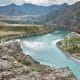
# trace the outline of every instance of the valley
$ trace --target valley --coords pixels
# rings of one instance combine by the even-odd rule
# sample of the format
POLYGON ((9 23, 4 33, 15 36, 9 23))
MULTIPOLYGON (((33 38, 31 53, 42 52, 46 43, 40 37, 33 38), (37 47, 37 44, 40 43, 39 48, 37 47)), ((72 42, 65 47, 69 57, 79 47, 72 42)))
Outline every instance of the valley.
POLYGON ((71 4, 66 3, 58 4, 54 4, 47 6, 38 5, 30 3, 25 3, 21 5, 18 5, 14 3, 8 4, 10 5, 0 6, 0 80, 80 80, 80 1, 75 2, 77 3, 71 4))

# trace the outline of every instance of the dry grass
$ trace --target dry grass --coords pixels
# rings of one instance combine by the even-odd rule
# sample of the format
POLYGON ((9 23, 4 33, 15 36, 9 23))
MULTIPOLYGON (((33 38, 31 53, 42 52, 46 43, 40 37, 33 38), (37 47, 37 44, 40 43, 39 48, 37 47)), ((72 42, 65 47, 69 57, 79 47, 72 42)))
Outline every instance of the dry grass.
POLYGON ((0 24, 0 35, 1 39, 3 37, 9 37, 17 35, 27 35, 40 34, 48 33, 49 31, 48 27, 43 25, 39 25, 25 24, 0 24))

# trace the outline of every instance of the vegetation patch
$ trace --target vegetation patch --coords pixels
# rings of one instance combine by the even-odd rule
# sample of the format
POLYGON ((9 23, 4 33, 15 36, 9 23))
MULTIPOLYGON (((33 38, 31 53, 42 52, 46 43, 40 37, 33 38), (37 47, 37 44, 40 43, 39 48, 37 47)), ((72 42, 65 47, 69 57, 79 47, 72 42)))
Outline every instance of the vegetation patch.
POLYGON ((20 38, 34 36, 44 34, 55 31, 52 29, 48 29, 50 28, 44 25, 36 25, 32 24, 34 25, 26 24, 3 24, 1 25, 0 23, 0 41, 3 42, 11 39, 20 38))

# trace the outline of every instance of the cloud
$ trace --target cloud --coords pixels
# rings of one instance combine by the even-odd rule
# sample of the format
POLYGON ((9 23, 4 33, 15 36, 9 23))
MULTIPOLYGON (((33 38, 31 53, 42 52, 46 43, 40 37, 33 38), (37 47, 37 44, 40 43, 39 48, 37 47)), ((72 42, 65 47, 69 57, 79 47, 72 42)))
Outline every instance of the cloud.
POLYGON ((4 6, 12 3, 12 1, 10 0, 3 0, 5 1, 1 0, 0 1, 0 6, 4 6))
POLYGON ((38 5, 43 5, 43 6, 47 5, 56 4, 60 4, 65 3, 72 4, 78 1, 80 1, 80 0, 3 0, 5 1, 1 0, 0 1, 0 5, 5 5, 9 4, 14 3, 18 5, 21 5, 25 3, 30 3, 38 5))
POLYGON ((11 2, 16 4, 19 5, 26 3, 30 3, 38 5, 49 5, 49 0, 11 0, 11 2))
POLYGON ((25 3, 26 0, 11 0, 11 2, 17 4, 17 5, 21 5, 25 3))
POLYGON ((73 4, 76 2, 80 1, 80 0, 48 0, 51 2, 49 3, 56 4, 60 4, 64 3, 73 4))

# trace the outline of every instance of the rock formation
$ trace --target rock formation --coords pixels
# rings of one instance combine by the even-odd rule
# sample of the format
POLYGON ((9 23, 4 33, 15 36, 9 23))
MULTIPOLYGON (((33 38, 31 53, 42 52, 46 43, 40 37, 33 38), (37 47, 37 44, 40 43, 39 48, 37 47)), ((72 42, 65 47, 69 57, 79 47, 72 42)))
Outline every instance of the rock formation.
POLYGON ((25 55, 22 50, 19 42, 15 41, 12 42, 5 43, 1 43, 0 46, 0 80, 76 80, 75 76, 73 74, 69 68, 68 67, 66 68, 57 69, 49 67, 50 66, 42 65, 38 62, 32 59, 29 55, 25 55))

